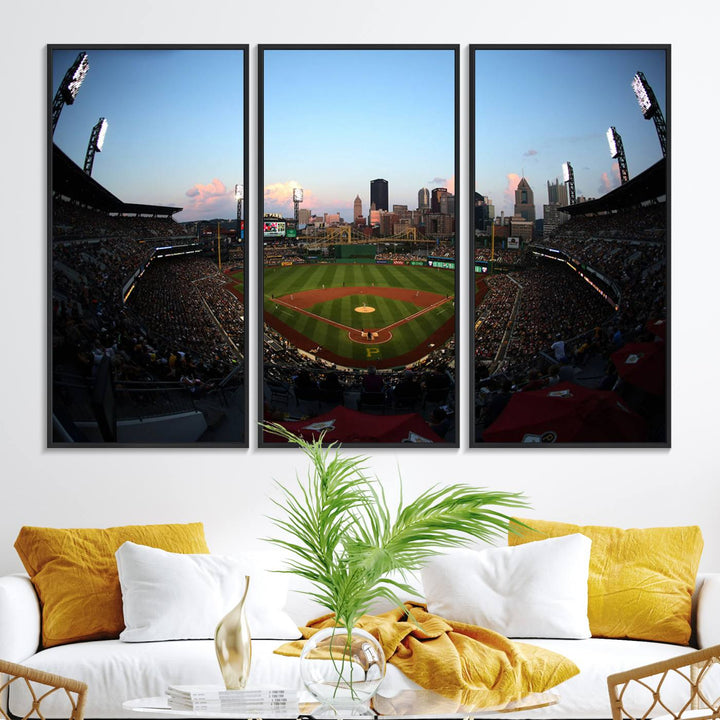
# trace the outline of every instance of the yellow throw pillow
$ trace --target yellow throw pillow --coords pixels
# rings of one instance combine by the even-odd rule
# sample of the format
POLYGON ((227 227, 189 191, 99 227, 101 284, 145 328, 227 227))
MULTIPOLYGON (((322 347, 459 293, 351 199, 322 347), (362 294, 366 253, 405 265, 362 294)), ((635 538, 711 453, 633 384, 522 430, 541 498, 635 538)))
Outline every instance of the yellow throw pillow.
POLYGON ((42 609, 42 644, 45 648, 67 643, 102 639, 117 638, 124 627, 121 591, 114 552, 126 541, 179 553, 209 553, 202 523, 114 527, 105 529, 62 529, 31 527, 22 527, 14 545, 37 591, 42 609))
POLYGON ((691 600, 703 546, 702 534, 698 526, 631 529, 597 526, 585 526, 537 520, 521 519, 531 530, 515 525, 518 534, 508 533, 509 545, 516 545, 546 538, 581 533, 592 540, 588 586, 588 616, 592 635, 613 638, 631 638, 687 645, 691 634, 691 600))

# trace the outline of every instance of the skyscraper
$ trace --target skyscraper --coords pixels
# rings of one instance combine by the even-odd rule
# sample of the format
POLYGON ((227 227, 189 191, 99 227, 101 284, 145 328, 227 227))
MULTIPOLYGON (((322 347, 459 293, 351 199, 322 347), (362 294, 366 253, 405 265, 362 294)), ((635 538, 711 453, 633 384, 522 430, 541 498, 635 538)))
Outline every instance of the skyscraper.
POLYGON ((353 219, 356 220, 357 218, 362 216, 362 201, 359 195, 357 195, 354 201, 354 206, 353 219))
POLYGON ((389 209, 388 200, 388 181, 384 179, 376 179, 371 181, 370 186, 370 196, 371 204, 374 203, 377 210, 383 210, 387 211, 389 209))
POLYGON ((564 183, 560 183, 558 178, 556 178, 555 182, 551 184, 551 182, 547 180, 548 200, 548 204, 553 205, 567 206, 569 204, 568 197, 567 187, 564 183))
POLYGON ((514 215, 523 217, 523 219, 534 223, 536 218, 535 216, 534 195, 526 179, 522 177, 515 192, 515 198, 514 215))
POLYGON ((429 209, 430 205, 430 193, 428 189, 424 187, 418 191, 418 203, 417 210, 425 210, 429 209))
POLYGON ((448 194, 448 189, 443 187, 441 188, 433 188, 431 195, 431 201, 430 205, 433 213, 441 213, 441 201, 444 196, 448 194))

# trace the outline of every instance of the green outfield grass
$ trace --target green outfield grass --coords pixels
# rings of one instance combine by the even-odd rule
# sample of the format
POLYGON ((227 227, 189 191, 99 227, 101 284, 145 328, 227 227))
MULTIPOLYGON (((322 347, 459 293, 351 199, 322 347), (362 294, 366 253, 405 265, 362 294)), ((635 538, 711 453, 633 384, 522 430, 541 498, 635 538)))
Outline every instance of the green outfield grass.
POLYGON ((233 281, 234 286, 239 293, 244 293, 244 273, 242 270, 235 273, 231 273, 229 276, 233 281))
POLYGON ((312 313, 356 329, 385 327, 416 313, 420 308, 412 303, 372 295, 372 286, 416 289, 444 295, 455 295, 455 276, 451 271, 409 266, 336 264, 315 266, 269 267, 264 269, 264 309, 318 345, 350 360, 373 360, 390 359, 421 346, 428 352, 433 348, 427 346, 427 338, 455 315, 454 302, 448 302, 392 330, 393 338, 387 343, 368 345, 352 342, 345 331, 273 302, 272 296, 279 297, 307 290, 336 287, 367 287, 364 295, 353 295, 317 304, 307 309, 312 313), (373 313, 358 313, 354 309, 364 303, 376 309, 373 313))

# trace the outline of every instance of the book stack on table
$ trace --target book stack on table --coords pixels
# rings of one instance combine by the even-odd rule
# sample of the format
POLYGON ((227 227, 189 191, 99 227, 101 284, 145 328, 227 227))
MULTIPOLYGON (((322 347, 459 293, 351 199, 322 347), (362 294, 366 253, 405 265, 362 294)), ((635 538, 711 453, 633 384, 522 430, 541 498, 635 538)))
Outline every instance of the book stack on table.
POLYGON ((276 687, 260 687, 237 690, 226 690, 223 686, 205 685, 172 685, 167 688, 168 704, 171 709, 216 713, 235 712, 241 715, 249 714, 266 715, 280 715, 288 717, 295 717, 299 714, 298 691, 276 687))

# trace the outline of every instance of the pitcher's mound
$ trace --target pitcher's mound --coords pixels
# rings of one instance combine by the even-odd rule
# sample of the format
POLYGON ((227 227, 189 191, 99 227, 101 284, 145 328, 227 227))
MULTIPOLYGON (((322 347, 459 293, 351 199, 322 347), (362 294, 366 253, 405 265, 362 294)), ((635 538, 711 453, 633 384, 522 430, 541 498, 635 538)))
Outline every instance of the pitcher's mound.
POLYGON ((359 306, 355 308, 355 312, 362 313, 370 313, 375 312, 375 308, 373 307, 367 306, 363 305, 365 306, 359 306))

